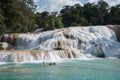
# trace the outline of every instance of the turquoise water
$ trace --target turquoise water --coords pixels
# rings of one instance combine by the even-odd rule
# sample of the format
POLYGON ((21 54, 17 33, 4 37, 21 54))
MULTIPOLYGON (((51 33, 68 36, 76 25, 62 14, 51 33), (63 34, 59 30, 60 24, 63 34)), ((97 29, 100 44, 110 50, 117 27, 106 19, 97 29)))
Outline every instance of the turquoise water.
POLYGON ((0 80, 120 80, 120 60, 118 59, 98 59, 94 60, 91 60, 87 61, 81 60, 77 60, 65 61, 60 63, 56 63, 56 65, 52 66, 48 65, 47 63, 45 64, 40 63, 38 64, 13 64, 1 65, 0 68, 0 80))

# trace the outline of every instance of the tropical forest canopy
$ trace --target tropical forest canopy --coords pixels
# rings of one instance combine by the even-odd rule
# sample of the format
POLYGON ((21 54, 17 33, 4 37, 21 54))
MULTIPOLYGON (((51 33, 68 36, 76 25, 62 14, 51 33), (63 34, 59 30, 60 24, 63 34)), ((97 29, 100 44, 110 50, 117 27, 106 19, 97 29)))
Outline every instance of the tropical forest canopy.
POLYGON ((78 4, 71 6, 67 5, 63 7, 63 9, 59 12, 54 12, 50 13, 46 11, 41 13, 39 12, 34 12, 36 11, 36 7, 34 4, 33 0, 0 0, 0 34, 9 33, 15 33, 26 32, 30 32, 34 31, 34 30, 39 28, 43 28, 43 30, 52 30, 57 28, 61 28, 73 26, 82 26, 97 25, 118 24, 120 24, 120 4, 115 6, 109 7, 108 3, 102 0, 100 0, 96 3, 87 3, 82 6, 78 4))

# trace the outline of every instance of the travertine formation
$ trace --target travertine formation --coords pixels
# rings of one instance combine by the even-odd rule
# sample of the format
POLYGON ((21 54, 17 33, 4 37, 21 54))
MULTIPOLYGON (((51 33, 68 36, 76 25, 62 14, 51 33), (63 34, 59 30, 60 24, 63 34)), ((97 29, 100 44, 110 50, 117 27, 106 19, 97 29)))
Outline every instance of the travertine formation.
POLYGON ((2 36, 0 38, 1 39, 0 46, 1 51, 0 52, 0 61, 5 62, 24 62, 43 61, 41 62, 48 61, 57 61, 65 59, 84 58, 103 57, 120 57, 120 43, 117 41, 120 41, 119 31, 120 32, 119 26, 114 26, 110 25, 108 26, 97 26, 79 27, 72 27, 60 29, 58 29, 51 31, 41 32, 25 34, 26 33, 9 34, 5 34, 2 36))

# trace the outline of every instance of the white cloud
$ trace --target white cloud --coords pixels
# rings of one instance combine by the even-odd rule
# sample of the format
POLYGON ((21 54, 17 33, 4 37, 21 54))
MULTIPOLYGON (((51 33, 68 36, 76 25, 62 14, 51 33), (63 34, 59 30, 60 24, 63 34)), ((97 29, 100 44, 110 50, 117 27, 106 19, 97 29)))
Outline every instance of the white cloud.
POLYGON ((34 2, 38 5, 39 5, 37 8, 37 12, 49 11, 50 12, 58 12, 64 7, 62 6, 68 5, 72 5, 70 6, 77 4, 83 5, 82 4, 80 1, 81 0, 35 0, 34 2))
MULTIPOLYGON (((120 4, 120 0, 103 0, 105 1, 111 6, 115 6, 116 4, 120 4)), ((92 3, 94 2, 97 2, 99 0, 91 0, 87 1, 92 3)))
POLYGON ((93 3, 99 1, 97 0, 90 0, 87 2, 93 3))
MULTIPOLYGON (((37 12, 41 12, 45 11, 52 12, 58 12, 64 7, 62 6, 68 5, 72 5, 70 6, 77 4, 84 5, 80 2, 82 1, 84 3, 89 2, 94 3, 92 2, 96 2, 99 0, 33 0, 38 7, 37 8, 37 12)), ((117 4, 120 4, 120 0, 103 0, 105 1, 111 6, 113 6, 117 4)))

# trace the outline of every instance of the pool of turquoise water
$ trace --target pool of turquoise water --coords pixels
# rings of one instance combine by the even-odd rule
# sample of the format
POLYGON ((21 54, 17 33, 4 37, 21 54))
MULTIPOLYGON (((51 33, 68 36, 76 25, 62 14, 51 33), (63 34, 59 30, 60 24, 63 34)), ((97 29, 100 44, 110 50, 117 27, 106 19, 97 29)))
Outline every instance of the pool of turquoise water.
POLYGON ((41 63, 37 63, 21 64, 12 64, 0 65, 0 80, 120 80, 120 60, 118 59, 97 59, 93 60, 86 60, 88 61, 80 60, 69 60, 58 63, 56 63, 56 65, 51 66, 46 63, 45 64, 41 63))

